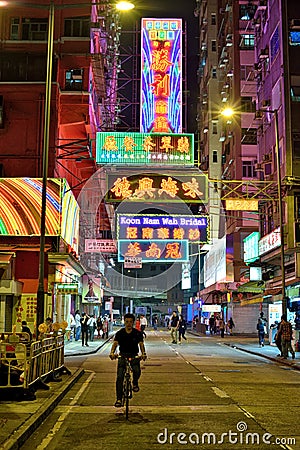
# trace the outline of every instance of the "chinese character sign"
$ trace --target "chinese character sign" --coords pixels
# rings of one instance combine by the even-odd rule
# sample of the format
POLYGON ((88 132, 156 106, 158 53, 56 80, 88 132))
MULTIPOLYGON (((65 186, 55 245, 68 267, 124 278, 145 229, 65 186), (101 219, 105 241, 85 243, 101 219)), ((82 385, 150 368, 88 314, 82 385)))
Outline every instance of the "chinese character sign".
POLYGON ((193 166, 194 160, 194 134, 172 134, 167 131, 164 133, 157 133, 113 132, 97 132, 96 137, 96 162, 99 164, 153 165, 176 165, 193 166))
POLYGON ((208 189, 208 179, 206 174, 186 174, 181 173, 176 176, 172 172, 161 174, 146 173, 133 175, 123 172, 119 172, 107 174, 106 202, 121 202, 124 200, 130 200, 136 202, 142 202, 146 201, 157 202, 172 202, 207 203, 208 189))
POLYGON ((208 243, 209 237, 208 216, 200 215, 160 215, 128 214, 121 214, 117 213, 116 218, 117 224, 116 228, 117 232, 117 239, 159 240, 163 240, 172 239, 177 241, 186 240, 192 243, 208 243))
POLYGON ((123 262, 126 258, 133 257, 139 257, 143 263, 150 262, 186 262, 189 260, 188 241, 186 240, 175 241, 170 239, 166 240, 148 240, 128 239, 118 240, 118 261, 123 262))
POLYGON ((182 19, 163 19, 143 18, 141 28, 141 98, 140 102, 141 106, 141 121, 140 128, 141 132, 166 133, 180 133, 182 130, 182 19))

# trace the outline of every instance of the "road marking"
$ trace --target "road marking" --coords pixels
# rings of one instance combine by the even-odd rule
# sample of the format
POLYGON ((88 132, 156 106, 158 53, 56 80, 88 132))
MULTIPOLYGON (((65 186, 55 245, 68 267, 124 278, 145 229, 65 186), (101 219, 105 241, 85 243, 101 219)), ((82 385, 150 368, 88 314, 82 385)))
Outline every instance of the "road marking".
POLYGON ((207 381, 212 382, 213 381, 210 377, 206 376, 203 376, 203 378, 207 381))
POLYGON ((61 414, 53 428, 48 432, 47 437, 43 439, 40 445, 36 447, 37 449, 38 450, 42 450, 46 449, 51 441, 55 438, 55 434, 59 431, 65 420, 72 410, 72 408, 76 403, 79 399, 82 394, 87 388, 89 384, 95 376, 95 372, 92 372, 88 378, 84 383, 68 406, 66 407, 65 411, 61 414))
POLYGON ((220 389, 216 387, 213 387, 211 388, 216 395, 221 398, 229 398, 229 395, 220 389))
MULTIPOLYGON (((176 406, 176 413, 189 414, 195 412, 206 414, 208 413, 215 414, 216 412, 235 413, 241 410, 237 405, 231 404, 229 405, 184 405, 176 406)), ((61 406, 56 407, 55 411, 61 414, 67 409, 69 413, 78 414, 80 411, 80 414, 115 413, 119 411, 123 414, 124 410, 123 408, 117 409, 113 406, 108 405, 102 406, 94 406, 88 405, 84 406, 80 405, 68 406, 61 405, 61 406)), ((146 413, 150 414, 153 413, 166 414, 170 412, 170 408, 174 408, 174 405, 166 405, 162 406, 156 405, 157 406, 151 405, 132 405, 131 403, 130 408, 131 411, 142 413, 146 413)))

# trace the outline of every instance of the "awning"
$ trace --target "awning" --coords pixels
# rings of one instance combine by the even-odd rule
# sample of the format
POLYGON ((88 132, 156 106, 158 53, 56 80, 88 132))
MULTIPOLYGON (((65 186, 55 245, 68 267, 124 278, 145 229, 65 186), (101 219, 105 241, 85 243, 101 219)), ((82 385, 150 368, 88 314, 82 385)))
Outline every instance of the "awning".
POLYGON ((260 294, 264 293, 265 287, 265 282, 261 281, 250 281, 238 287, 237 291, 242 293, 243 292, 255 293, 260 294))
POLYGON ((0 252, 0 268, 6 269, 6 267, 10 264, 11 258, 16 256, 17 255, 13 252, 9 252, 5 253, 4 252, 0 252))

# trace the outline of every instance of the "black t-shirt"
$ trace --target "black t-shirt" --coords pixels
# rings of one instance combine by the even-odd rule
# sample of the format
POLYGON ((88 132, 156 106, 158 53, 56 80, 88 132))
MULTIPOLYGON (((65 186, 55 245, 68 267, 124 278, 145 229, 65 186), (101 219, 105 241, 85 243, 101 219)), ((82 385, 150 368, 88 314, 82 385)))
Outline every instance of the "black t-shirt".
POLYGON ((143 342, 143 334, 138 330, 134 328, 133 328, 131 332, 129 333, 126 332, 125 328, 121 328, 116 334, 114 340, 118 342, 119 346, 119 350, 121 354, 136 355, 137 355, 139 351, 139 347, 138 343, 143 342))

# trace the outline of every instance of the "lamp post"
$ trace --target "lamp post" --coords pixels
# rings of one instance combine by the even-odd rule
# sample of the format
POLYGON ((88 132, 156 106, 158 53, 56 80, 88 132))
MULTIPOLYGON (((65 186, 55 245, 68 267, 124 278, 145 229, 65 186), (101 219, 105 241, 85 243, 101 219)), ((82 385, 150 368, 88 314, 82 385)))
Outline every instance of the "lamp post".
MULTIPOLYGON (((270 110, 262 110, 257 111, 263 113, 269 113, 274 115, 275 141, 275 153, 277 169, 277 183, 278 207, 279 217, 280 241, 280 263, 282 282, 281 288, 282 298, 282 310, 283 314, 287 314, 287 300, 285 292, 286 283, 285 276, 285 264, 284 241, 284 226, 283 209, 282 190, 281 167, 280 155, 279 146, 279 134, 278 113, 278 109, 270 110)), ((221 112, 223 116, 228 118, 235 114, 235 112, 232 108, 228 107, 221 112)))

